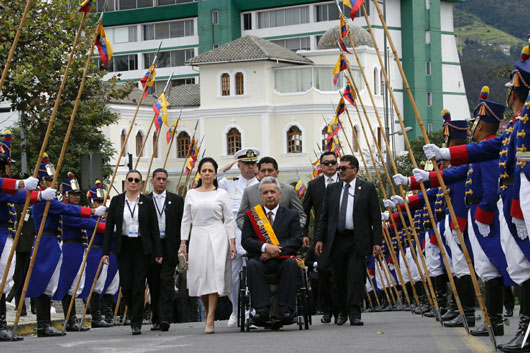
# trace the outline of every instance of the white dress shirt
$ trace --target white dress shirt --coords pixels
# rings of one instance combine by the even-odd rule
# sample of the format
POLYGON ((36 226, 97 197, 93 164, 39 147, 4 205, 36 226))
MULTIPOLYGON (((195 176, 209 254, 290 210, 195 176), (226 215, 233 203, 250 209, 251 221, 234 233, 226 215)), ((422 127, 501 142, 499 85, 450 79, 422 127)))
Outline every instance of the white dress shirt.
POLYGON ((157 193, 153 191, 153 200, 157 214, 159 230, 161 239, 164 239, 166 236, 165 227, 166 229, 166 217, 165 213, 166 205, 166 189, 161 194, 157 194, 157 193))
MULTIPOLYGON (((350 186, 348 190, 348 198, 347 202, 348 202, 346 211, 345 228, 347 230, 353 230, 354 228, 353 214, 354 206, 354 198, 356 182, 356 178, 349 183, 350 186)), ((344 190, 344 186, 348 183, 344 182, 342 184, 340 200, 339 207, 342 203, 342 195, 344 190)), ((339 209, 340 211, 340 206, 339 209)))
POLYGON ((331 183, 338 182, 338 176, 339 175, 335 174, 331 177, 328 177, 324 175, 325 186, 327 189, 327 186, 331 183))
MULTIPOLYGON (((275 219, 276 215, 277 212, 279 208, 279 203, 275 208, 271 210, 267 208, 264 205, 263 207, 265 214, 269 220, 269 212, 272 212, 272 221, 269 222, 271 222, 271 226, 275 219)), ((264 254, 267 243, 264 243, 261 248, 261 252, 264 254)))
POLYGON ((139 231, 139 225, 138 216, 139 212, 138 208, 140 195, 138 195, 136 200, 130 202, 125 195, 125 204, 123 214, 122 235, 127 237, 136 238, 140 236, 139 231))

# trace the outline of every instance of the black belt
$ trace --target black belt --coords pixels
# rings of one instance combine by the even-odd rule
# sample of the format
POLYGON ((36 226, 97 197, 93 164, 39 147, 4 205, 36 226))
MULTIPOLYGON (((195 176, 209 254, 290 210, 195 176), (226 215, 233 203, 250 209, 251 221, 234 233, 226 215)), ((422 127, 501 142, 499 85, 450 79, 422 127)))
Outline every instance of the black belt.
POLYGON ((468 205, 474 205, 478 204, 482 201, 482 197, 480 196, 466 196, 465 199, 465 204, 468 205))
POLYGON ((68 240, 63 240, 63 244, 76 243, 81 244, 86 243, 86 240, 82 239, 66 239, 68 240))
POLYGON ((42 232, 42 235, 48 235, 57 237, 59 234, 55 232, 50 231, 46 231, 46 230, 42 232))
POLYGON ((503 178, 499 180, 499 187, 504 187, 502 186, 510 187, 514 185, 514 178, 515 177, 511 176, 507 178, 503 178))
POLYGON ((435 215, 435 217, 437 221, 441 221, 444 220, 446 215, 444 214, 446 213, 439 213, 435 215))
POLYGON ((354 235, 354 230, 345 230, 342 232, 337 231, 337 234, 340 236, 349 237, 354 235))
POLYGON ((433 228, 430 221, 425 221, 427 222, 424 222, 423 228, 427 230, 429 229, 433 229, 433 228))
POLYGON ((103 246, 103 244, 94 244, 93 242, 92 247, 95 248, 102 248, 103 246))
POLYGON ((12 228, 13 226, 13 224, 11 223, 4 222, 0 222, 0 227, 8 228, 12 228))

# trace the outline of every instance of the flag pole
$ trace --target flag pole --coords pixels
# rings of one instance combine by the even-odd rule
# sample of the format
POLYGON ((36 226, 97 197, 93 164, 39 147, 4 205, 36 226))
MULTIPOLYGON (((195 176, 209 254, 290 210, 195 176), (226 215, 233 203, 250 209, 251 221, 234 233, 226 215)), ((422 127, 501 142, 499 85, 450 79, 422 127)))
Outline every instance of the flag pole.
MULTIPOLYGON (((388 265, 382 253, 380 254, 379 254, 381 265, 382 263, 383 271, 384 273, 391 285, 391 288, 394 290, 397 301, 401 304, 402 304, 402 300, 396 287, 396 283, 394 278, 391 273, 388 267, 388 265)), ((391 247, 393 245, 387 243, 387 247, 391 247)))
MULTIPOLYGON (((80 325, 82 328, 84 321, 91 298, 96 284, 103 264, 103 258, 102 256, 99 262, 98 267, 96 271, 95 276, 90 289, 86 302, 84 306, 83 313, 81 318, 80 325)), ((69 306, 69 310, 70 312, 70 308, 69 306)))
POLYGON ((378 306, 381 307, 381 302, 380 304, 378 293, 377 295, 376 287, 375 287, 372 279, 370 274, 368 270, 368 268, 366 268, 366 270, 367 276, 372 287, 373 291, 375 295, 376 301, 378 306))
MULTIPOLYGON (((192 172, 195 167, 195 165, 194 164, 192 170, 190 170, 186 177, 184 184, 185 186, 186 184, 186 190, 183 196, 187 193, 189 180, 191 176, 192 172)), ((202 144, 205 136, 204 134, 199 144, 195 144, 197 145, 197 155, 198 155, 202 146, 202 144)))
MULTIPOLYGON (((362 68, 362 64, 357 54, 351 33, 348 34, 353 53, 359 66, 361 74, 365 83, 375 114, 380 126, 383 127, 371 89, 370 88, 370 84, 362 68)), ((428 274, 428 270, 425 264, 424 269, 425 269, 427 283, 430 287, 426 291, 428 294, 429 302, 434 303, 435 309, 439 315, 439 309, 438 305, 430 277, 428 274)), ((358 90, 355 84, 353 75, 348 61, 346 57, 344 57, 348 71, 352 80, 352 83, 356 91, 360 101, 363 107, 365 116, 371 131, 371 125, 358 90)), ((386 135, 382 133, 386 148, 395 171, 397 174, 397 169, 393 157, 390 153, 391 150, 386 135)), ((412 223, 412 217, 409 209, 408 212, 409 219, 412 223)), ((340 15, 344 20, 347 23, 342 12, 340 15)), ((380 146, 376 144, 376 145, 381 155, 380 146)), ((417 235, 414 228, 412 228, 413 234, 417 235)), ((400 187, 403 196, 405 195, 403 189, 400 187)), ((386 163, 383 163, 383 165, 386 171, 386 163)), ((407 236, 410 236, 406 227, 407 236)), ((409 205, 405 205, 406 210, 409 205)), ((393 185, 390 181, 389 185, 393 185)), ((454 291, 456 291, 456 287, 454 287, 454 291)), ((461 313, 463 314, 463 309, 461 313)), ((378 53, 376 49, 377 55, 378 53)), ((449 269, 449 273, 451 273, 449 269)))
MULTIPOLYGON (((121 159, 124 154, 130 135, 138 114, 140 108, 144 98, 145 92, 147 91, 148 85, 146 84, 143 88, 142 93, 138 101, 137 107, 130 124, 127 135, 124 142, 121 147, 120 153, 117 159, 111 180, 107 188, 104 199, 107 200, 109 196, 116 177, 121 159)), ((81 274, 84 270, 90 249, 91 250, 97 229, 102 217, 100 216, 97 220, 95 226, 82 262, 81 274)), ((70 302, 68 310, 63 327, 63 332, 66 330, 66 323, 71 313, 71 311, 82 276, 79 276, 75 288, 74 293, 70 302)), ((153 72, 149 71, 147 82, 151 79, 153 72)), ((152 66, 156 69, 156 59, 157 55, 156 54, 152 66)), ((43 228, 45 217, 41 223, 41 228, 43 228)), ((101 24, 103 12, 99 21, 101 24)), ((89 66, 88 60, 86 68, 89 66)), ((162 43, 161 41, 159 48, 159 50, 162 43)), ((93 45, 96 43, 94 39, 93 45)), ((92 48, 91 53, 93 52, 93 46, 92 48)))
MULTIPOLYGON (((81 32, 86 22, 87 13, 85 12, 79 25, 65 70, 65 71, 54 106, 46 134, 39 154, 34 172, 34 177, 38 177, 38 170, 44 153, 55 117, 57 113, 61 96, 65 86, 69 71, 70 66, 74 60, 74 55, 81 32)), ((40 241, 50 205, 50 201, 47 200, 42 220, 34 245, 28 270, 20 299, 12 332, 12 339, 15 336, 23 305, 27 289, 35 261, 40 241)), ((65 147, 68 140, 75 115, 75 105, 72 114, 61 152, 61 155, 64 156, 65 147)), ((21 233, 20 232, 24 222, 20 222, 17 231, 10 254, 11 255, 17 244, 21 233)), ((24 208, 19 219, 24 219, 28 209, 31 193, 28 192, 25 203, 24 208)), ((2 284, 0 284, 0 294, 4 288, 10 263, 9 261, 5 268, 2 284)), ((56 185, 58 173, 56 171, 53 181, 52 186, 56 185)), ((60 163, 57 167, 60 168, 60 163)))
POLYGON ((189 147, 185 157, 184 161, 179 178, 177 182, 176 191, 177 194, 179 194, 178 190, 179 188, 180 182, 181 182, 185 167, 188 159, 191 152, 191 148, 193 147, 194 139, 197 129, 199 121, 197 120, 192 138, 191 138, 189 147))
POLYGON ((390 297, 387 291, 387 284, 384 278, 383 278, 380 266, 378 257, 374 255, 374 259, 375 265, 377 272, 379 275, 380 280, 383 287, 383 290, 388 301, 389 305, 391 305, 392 307, 393 297, 392 293, 390 293, 391 295, 390 297), (391 301, 391 297, 392 295, 392 299, 391 301))
MULTIPOLYGON (((156 113, 153 119, 152 119, 147 132, 146 137, 142 143, 142 144, 139 155, 143 157, 143 152, 148 139, 150 136, 151 131, 154 124, 155 119, 158 115, 156 113)), ((172 73, 167 82, 165 87, 162 93, 166 93, 167 88, 171 79, 173 75, 173 73, 172 73)), ((135 163, 134 169, 137 169, 138 165, 140 161, 141 157, 137 157, 137 159, 135 163)), ((146 177, 146 183, 148 180, 148 173, 146 177)), ((152 155, 151 160, 154 155, 154 150, 152 155)))
POLYGON ((375 312, 375 308, 372 301, 370 296, 366 287, 366 284, 365 286, 365 293, 367 297, 371 310, 375 312))
POLYGON ((177 128, 180 120, 181 118, 183 108, 182 106, 178 117, 175 123, 174 129, 176 130, 172 133, 169 145, 168 150, 166 153, 166 156, 164 161, 163 168, 165 169, 167 164, 168 158, 170 154, 176 133, 177 128))
POLYGON ((2 72, 2 75, 0 79, 0 92, 2 92, 3 86, 7 77, 7 74, 11 66, 14 55, 15 50, 17 46, 23 27, 31 6, 32 6, 33 0, 27 0, 22 17, 21 18, 19 25, 11 46, 7 59, 6 64, 2 72))
MULTIPOLYGON (((445 197, 447 208, 451 216, 452 221, 459 240, 470 272, 472 282, 479 305, 484 316, 484 323, 486 324, 491 342, 496 350, 496 342, 490 320, 486 310, 483 297, 479 287, 475 271, 472 264, 467 247, 465 244, 462 233, 457 220, 448 191, 435 158, 433 158, 433 162, 434 170, 437 176, 438 181, 445 197)), ((375 5, 381 22, 388 39, 405 88, 412 107, 418 124, 422 133, 425 143, 430 142, 421 117, 413 96, 401 63, 391 36, 377 1, 373 1, 375 5)), ((404 139, 411 156, 411 160, 415 168, 417 168, 417 164, 410 148, 410 144, 402 118, 398 114, 398 119, 402 130, 404 139)), ((466 329, 469 334, 469 329, 465 316, 461 312, 466 329)), ((420 187, 426 196, 425 189, 423 182, 420 182, 420 187)), ((430 204, 426 203, 429 212, 431 215, 430 204)), ((385 81, 389 79, 386 74, 386 71, 383 71, 385 75, 385 81)), ((363 10, 366 14, 364 7, 363 10)))

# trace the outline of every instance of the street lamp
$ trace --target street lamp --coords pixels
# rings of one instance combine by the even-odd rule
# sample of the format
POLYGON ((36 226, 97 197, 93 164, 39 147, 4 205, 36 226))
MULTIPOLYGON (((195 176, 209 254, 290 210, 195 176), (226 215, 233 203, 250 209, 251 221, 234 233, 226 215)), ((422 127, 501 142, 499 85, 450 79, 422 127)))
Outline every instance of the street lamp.
MULTIPOLYGON (((392 136, 398 134, 396 135, 403 136, 403 132, 404 131, 400 130, 389 134, 389 136, 392 136)), ((413 128, 411 127, 405 127, 405 132, 407 132, 407 133, 413 130, 413 128)))

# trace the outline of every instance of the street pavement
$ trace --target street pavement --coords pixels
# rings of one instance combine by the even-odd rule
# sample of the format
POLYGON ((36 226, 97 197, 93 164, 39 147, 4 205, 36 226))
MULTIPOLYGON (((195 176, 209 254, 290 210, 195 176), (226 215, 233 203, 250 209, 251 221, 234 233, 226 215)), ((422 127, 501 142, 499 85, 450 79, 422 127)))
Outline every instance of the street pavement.
MULTIPOLYGON (((203 333, 204 323, 173 324, 168 332, 150 331, 150 325, 144 325, 140 336, 132 336, 130 328, 125 326, 96 329, 81 333, 68 333, 65 337, 53 338, 38 338, 34 335, 26 336, 22 342, 0 344, 0 352, 49 353, 62 353, 103 352, 107 353, 182 352, 186 353, 217 352, 244 353, 260 351, 271 352, 331 352, 335 353, 348 352, 493 352, 492 346, 488 337, 474 337, 466 334, 464 328, 444 328, 434 319, 413 315, 409 312, 388 312, 384 313, 369 313, 363 314, 364 327, 354 327, 347 324, 339 327, 333 324, 321 324, 319 316, 313 316, 313 326, 308 330, 299 331, 296 325, 288 326, 277 332, 261 329, 242 334, 239 329, 226 327, 226 321, 216 322, 216 333, 207 335, 203 333)), ((505 325, 506 335, 498 338, 499 342, 503 342, 511 338, 517 329, 518 317, 508 318, 509 325, 505 325)))

